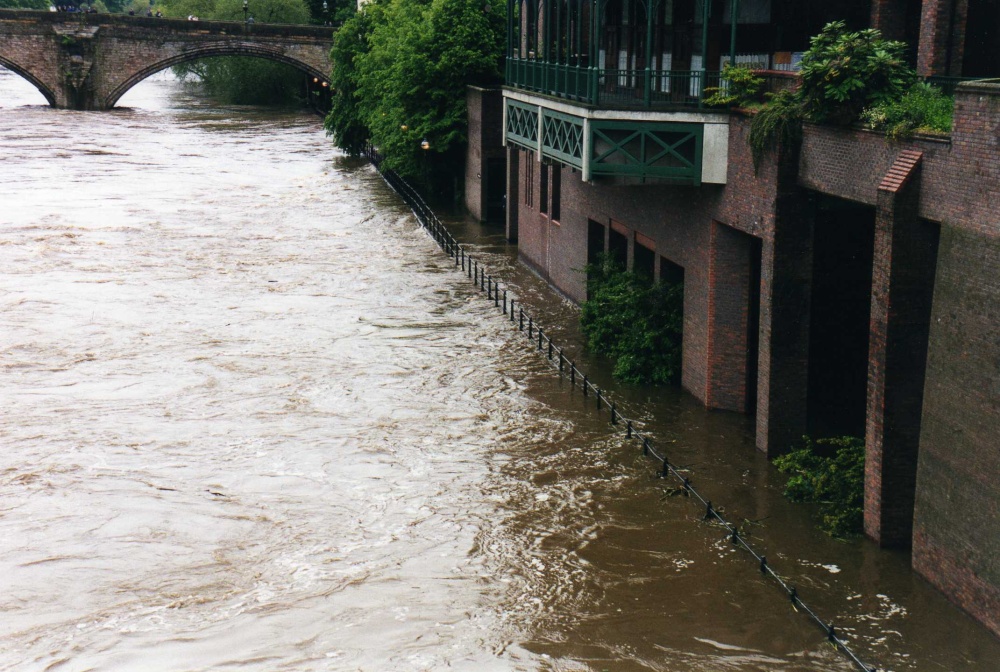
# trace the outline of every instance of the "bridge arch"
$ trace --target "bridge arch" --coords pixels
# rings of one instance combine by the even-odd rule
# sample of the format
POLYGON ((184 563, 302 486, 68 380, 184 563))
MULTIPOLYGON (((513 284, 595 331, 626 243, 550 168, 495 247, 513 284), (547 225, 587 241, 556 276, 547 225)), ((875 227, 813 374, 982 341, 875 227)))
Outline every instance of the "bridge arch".
POLYGON ((32 84, 45 98, 50 106, 57 106, 55 93, 44 83, 25 68, 7 58, 0 54, 0 65, 18 75, 32 84))
POLYGON ((103 102, 100 109, 109 109, 115 106, 122 96, 135 85, 154 74, 172 66, 205 58, 221 56, 240 56, 257 57, 290 65, 310 76, 325 81, 329 79, 329 74, 302 60, 288 54, 282 48, 265 44, 249 42, 221 42, 201 45, 150 64, 130 74, 112 89, 103 102))

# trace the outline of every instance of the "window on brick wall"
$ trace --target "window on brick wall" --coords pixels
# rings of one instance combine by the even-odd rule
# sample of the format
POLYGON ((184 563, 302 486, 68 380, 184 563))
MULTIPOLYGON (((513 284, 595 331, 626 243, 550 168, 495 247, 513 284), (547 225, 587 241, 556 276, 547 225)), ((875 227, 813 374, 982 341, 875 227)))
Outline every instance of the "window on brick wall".
POLYGON ((549 165, 542 163, 540 173, 540 193, 539 210, 543 213, 547 213, 549 204, 549 177, 552 172, 549 165))
POLYGON ((529 153, 527 153, 523 171, 524 179, 523 191, 524 197, 524 204, 530 208, 533 204, 534 170, 534 157, 529 153))
POLYGON ((551 219, 558 222, 561 218, 561 165, 553 165, 551 172, 551 219))

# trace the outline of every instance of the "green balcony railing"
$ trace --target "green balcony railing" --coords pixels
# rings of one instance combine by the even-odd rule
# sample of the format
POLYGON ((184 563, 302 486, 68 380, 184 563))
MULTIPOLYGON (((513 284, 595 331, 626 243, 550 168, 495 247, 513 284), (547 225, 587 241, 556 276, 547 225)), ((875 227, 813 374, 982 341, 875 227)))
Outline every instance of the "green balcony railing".
POLYGON ((601 69, 550 63, 531 59, 507 58, 506 63, 506 80, 508 85, 529 91, 555 96, 590 105, 631 108, 700 107, 705 88, 720 86, 720 72, 696 70, 623 70, 601 69))

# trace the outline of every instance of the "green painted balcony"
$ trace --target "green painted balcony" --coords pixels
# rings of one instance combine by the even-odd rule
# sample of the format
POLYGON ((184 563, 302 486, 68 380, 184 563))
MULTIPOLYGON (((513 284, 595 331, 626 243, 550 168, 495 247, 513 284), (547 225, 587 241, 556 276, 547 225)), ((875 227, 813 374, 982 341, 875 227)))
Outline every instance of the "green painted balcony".
POLYGON ((706 88, 725 86, 719 72, 699 70, 628 70, 589 68, 527 59, 508 58, 506 62, 506 81, 508 86, 532 92, 548 95, 591 106, 612 108, 679 109, 696 109, 702 107, 706 88))

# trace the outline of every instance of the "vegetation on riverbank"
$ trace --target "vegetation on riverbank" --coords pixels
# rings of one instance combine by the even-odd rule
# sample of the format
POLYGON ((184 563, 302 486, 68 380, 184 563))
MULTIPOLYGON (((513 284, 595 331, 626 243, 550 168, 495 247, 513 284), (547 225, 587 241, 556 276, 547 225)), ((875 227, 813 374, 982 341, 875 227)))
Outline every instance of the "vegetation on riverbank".
POLYGON ((588 298, 581 306, 581 324, 588 350, 614 359, 613 376, 621 381, 636 384, 671 384, 679 378, 681 363, 683 300, 683 283, 652 282, 626 270, 606 256, 600 261, 587 267, 587 282, 588 298))
POLYGON ((803 446, 775 459, 773 463, 781 472, 791 474, 784 491, 785 496, 792 501, 818 503, 821 519, 820 528, 832 536, 843 538, 860 534, 863 530, 865 444, 863 439, 847 436, 815 440, 803 436, 803 446))
MULTIPOLYGON (((304 103, 304 73, 293 66, 260 58, 231 56, 205 59, 175 66, 174 70, 181 78, 189 78, 199 83, 211 95, 228 104, 297 105, 304 103)), ((286 23, 295 24, 322 23, 326 20, 322 8, 322 2, 299 0, 252 0, 249 4, 249 13, 257 23, 286 23)), ((203 20, 244 21, 243 0, 159 0, 154 8, 171 18, 184 18, 196 16, 203 20)), ((353 7, 353 0, 335 0, 328 3, 328 14, 335 17, 347 7, 353 7)), ((136 10, 136 14, 145 15, 149 0, 132 0, 143 5, 136 10)))
POLYGON ((450 191, 461 176, 467 139, 466 86, 500 83, 505 29, 505 8, 501 3, 484 4, 478 0, 372 0, 355 13, 337 33, 331 53, 333 102, 325 124, 337 146, 352 154, 359 153, 367 141, 377 146, 385 159, 384 166, 435 192, 450 191))
POLYGON ((49 0, 0 0, 0 9, 22 9, 43 10, 47 10, 50 4, 49 0))

